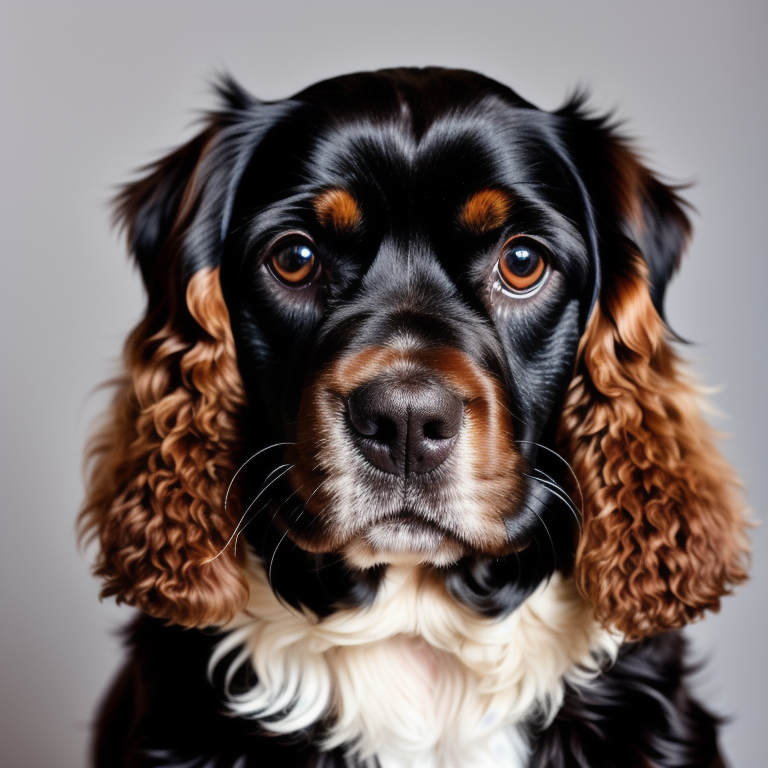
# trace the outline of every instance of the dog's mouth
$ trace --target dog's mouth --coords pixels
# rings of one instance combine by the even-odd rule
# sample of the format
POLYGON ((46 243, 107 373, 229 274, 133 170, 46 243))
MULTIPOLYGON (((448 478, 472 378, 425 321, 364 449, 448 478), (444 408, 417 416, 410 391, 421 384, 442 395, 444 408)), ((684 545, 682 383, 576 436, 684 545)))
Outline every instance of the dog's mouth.
POLYGON ((408 509, 402 509, 395 512, 385 513, 350 530, 341 538, 313 535, 300 525, 293 525, 278 512, 272 519, 274 525, 303 550, 314 552, 335 552, 342 555, 349 565, 357 568, 366 569, 382 564, 403 565, 429 564, 437 567, 450 565, 477 550, 477 546, 471 543, 457 531, 408 509))
POLYGON ((527 543, 517 542, 507 539, 493 543, 489 541, 473 541, 466 531, 450 525, 450 521, 440 522, 403 507, 400 511, 381 513, 347 531, 343 537, 310 535, 299 526, 291 526, 281 519, 277 525, 284 528, 287 536, 301 548, 311 552, 334 552, 342 556, 350 567, 362 569, 368 569, 380 565, 400 565, 404 566, 427 565, 438 567, 447 567, 468 556, 482 554, 496 557, 505 555, 524 547, 527 543))
POLYGON ((402 565, 414 565, 427 563, 437 566, 450 565, 469 553, 470 547, 450 531, 434 522, 407 511, 402 512, 375 522, 350 540, 342 550, 345 559, 354 566, 368 568, 381 564, 402 565))

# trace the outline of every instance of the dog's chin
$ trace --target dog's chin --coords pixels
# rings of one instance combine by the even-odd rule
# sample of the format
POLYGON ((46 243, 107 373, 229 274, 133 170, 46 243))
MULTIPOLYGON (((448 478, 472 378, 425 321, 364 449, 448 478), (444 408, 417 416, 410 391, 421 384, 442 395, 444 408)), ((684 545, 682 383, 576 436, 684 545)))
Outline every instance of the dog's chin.
POLYGON ((448 567, 469 556, 498 558, 526 549, 530 542, 530 537, 519 535, 513 539, 499 540, 498 532, 479 546, 477 542, 470 543, 462 535, 427 519, 415 516, 408 512, 403 512, 397 515, 380 519, 342 537, 327 530, 322 534, 307 535, 306 531, 288 528, 278 515, 272 520, 296 546, 308 553, 340 555, 350 568, 365 570, 382 565, 448 567))
POLYGON ((406 517, 400 517, 381 521, 374 524, 348 542, 342 549, 342 554, 346 562, 353 567, 365 569, 384 564, 402 566, 430 565, 438 567, 449 566, 468 554, 469 548, 445 530, 427 521, 406 517))
POLYGON ((451 526, 438 523, 408 509, 396 512, 387 511, 378 518, 344 531, 341 527, 332 525, 299 527, 295 525, 288 526, 277 512, 272 519, 275 528, 306 553, 340 556, 350 568, 364 570, 384 565, 448 567, 467 557, 502 557, 525 549, 530 542, 529 537, 519 534, 511 539, 500 521, 497 527, 487 529, 488 536, 477 536, 477 532, 468 527, 466 531, 456 530, 451 526))

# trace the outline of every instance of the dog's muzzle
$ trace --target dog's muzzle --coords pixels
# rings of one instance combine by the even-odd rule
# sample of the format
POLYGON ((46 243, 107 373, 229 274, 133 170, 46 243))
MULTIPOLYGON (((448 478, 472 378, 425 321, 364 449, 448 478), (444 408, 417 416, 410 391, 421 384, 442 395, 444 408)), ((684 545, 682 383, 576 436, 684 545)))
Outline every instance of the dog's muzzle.
POLYGON ((350 563, 366 567, 379 562, 402 562, 410 557, 440 565, 450 563, 473 551, 499 556, 518 546, 508 535, 508 520, 519 515, 526 492, 523 460, 515 446, 509 405, 501 382, 462 351, 449 347, 369 347, 336 358, 309 379, 297 417, 297 443, 288 449, 286 459, 293 465, 288 476, 296 496, 303 501, 304 513, 285 522, 294 541, 306 550, 344 553, 350 563))

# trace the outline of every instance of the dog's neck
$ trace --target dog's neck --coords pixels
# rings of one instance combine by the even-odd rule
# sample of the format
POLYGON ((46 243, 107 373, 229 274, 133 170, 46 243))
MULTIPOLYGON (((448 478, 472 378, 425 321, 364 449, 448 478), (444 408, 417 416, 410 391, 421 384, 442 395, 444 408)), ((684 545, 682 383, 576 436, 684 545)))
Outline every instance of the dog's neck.
POLYGON ((267 730, 289 734, 322 722, 327 750, 344 745, 363 762, 375 756, 383 767, 456 768, 521 764, 526 750, 521 724, 541 725, 552 718, 562 703, 565 679, 579 683, 597 673, 604 660, 615 655, 621 638, 600 628, 571 580, 556 576, 541 585, 519 609, 502 620, 480 617, 457 603, 444 589, 437 572, 417 567, 389 567, 373 605, 358 609, 343 609, 318 621, 314 615, 287 607, 272 592, 263 565, 256 561, 251 569, 251 596, 248 608, 230 627, 211 660, 212 668, 233 651, 241 649, 229 666, 228 680, 248 661, 256 672, 258 684, 243 694, 230 694, 229 707, 238 714, 259 719, 267 730))

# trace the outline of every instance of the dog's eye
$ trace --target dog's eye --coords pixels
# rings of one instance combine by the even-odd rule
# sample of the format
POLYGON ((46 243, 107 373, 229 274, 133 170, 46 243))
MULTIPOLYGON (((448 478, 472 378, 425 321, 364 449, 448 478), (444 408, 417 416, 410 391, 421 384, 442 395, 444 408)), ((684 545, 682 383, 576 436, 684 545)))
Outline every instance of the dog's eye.
POLYGON ((498 272, 501 279, 508 289, 516 293, 527 293, 534 289, 544 278, 547 265, 544 255, 545 251, 544 247, 527 238, 518 236, 510 239, 504 244, 498 266, 498 272))
POLYGON ((311 245, 305 242, 294 242, 283 245, 278 245, 269 258, 268 263, 270 269, 276 278, 287 285, 294 287, 300 287, 308 284, 318 275, 320 264, 311 245))

